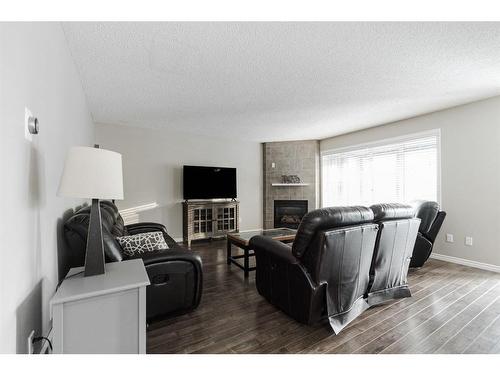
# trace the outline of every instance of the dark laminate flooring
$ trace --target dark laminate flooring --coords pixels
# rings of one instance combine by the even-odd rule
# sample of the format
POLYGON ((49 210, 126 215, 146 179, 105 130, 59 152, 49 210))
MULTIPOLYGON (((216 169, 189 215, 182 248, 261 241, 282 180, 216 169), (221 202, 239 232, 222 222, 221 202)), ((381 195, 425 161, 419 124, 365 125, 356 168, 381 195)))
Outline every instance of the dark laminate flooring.
POLYGON ((500 353, 500 274, 430 259, 422 269, 410 271, 409 282, 413 296, 369 309, 335 337, 327 323, 310 326, 299 324, 274 307, 258 294, 255 287, 254 271, 246 281, 240 268, 226 265, 225 253, 226 241, 219 241, 193 243, 192 249, 200 254, 203 260, 204 286, 202 301, 198 309, 188 314, 153 323, 148 327, 147 342, 147 353, 500 353))

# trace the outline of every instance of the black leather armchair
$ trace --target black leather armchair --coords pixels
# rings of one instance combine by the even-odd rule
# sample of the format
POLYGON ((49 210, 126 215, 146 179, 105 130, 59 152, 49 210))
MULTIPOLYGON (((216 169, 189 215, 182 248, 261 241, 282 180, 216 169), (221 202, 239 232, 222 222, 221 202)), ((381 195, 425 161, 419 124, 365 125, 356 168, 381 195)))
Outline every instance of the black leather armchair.
MULTIPOLYGON (((116 206, 111 201, 100 201, 101 210, 104 247, 106 262, 113 262, 136 258, 142 258, 151 283, 146 290, 146 307, 148 320, 161 317, 181 314, 195 309, 200 303, 202 292, 202 263, 199 256, 188 250, 181 248, 168 234, 166 228, 162 224, 145 222, 125 226, 123 220, 116 206), (114 238, 118 236, 137 234, 152 231, 158 231, 162 232, 169 249, 165 250, 141 254, 130 257, 121 252, 121 248, 114 238)), ((85 258, 85 252, 90 208, 85 206, 67 220, 64 226, 66 241, 71 252, 71 267, 83 266, 85 258)))
POLYGON ((440 210, 437 202, 427 201, 416 201, 411 203, 415 211, 415 217, 420 218, 421 220, 410 265, 411 268, 422 267, 429 257, 433 249, 433 245, 441 227, 446 216, 446 212, 440 210))
POLYGON ((373 223, 373 212, 367 207, 333 207, 312 211, 305 215, 298 229, 296 237, 291 247, 263 236, 255 236, 250 241, 250 246, 254 249, 256 256, 256 283, 258 292, 273 304, 298 321, 309 325, 327 317, 335 333, 339 333, 345 326, 369 307, 364 297, 369 286, 369 274, 378 226, 373 223))

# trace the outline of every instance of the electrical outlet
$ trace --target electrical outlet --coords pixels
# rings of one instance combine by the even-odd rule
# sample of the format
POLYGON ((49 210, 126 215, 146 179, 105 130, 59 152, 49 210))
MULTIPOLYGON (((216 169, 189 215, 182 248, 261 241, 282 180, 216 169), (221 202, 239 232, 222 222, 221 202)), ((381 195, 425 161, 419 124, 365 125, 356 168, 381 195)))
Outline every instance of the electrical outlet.
POLYGON ((27 354, 33 354, 33 340, 35 335, 35 331, 33 330, 32 330, 29 335, 27 339, 27 354))
POLYGON ((453 234, 446 234, 446 242, 452 243, 454 242, 454 238, 453 234))
POLYGON ((465 245, 468 246, 473 246, 473 238, 469 236, 466 236, 465 239, 465 245))
POLYGON ((271 168, 275 168, 276 166, 276 165, 273 161, 271 164, 271 168))

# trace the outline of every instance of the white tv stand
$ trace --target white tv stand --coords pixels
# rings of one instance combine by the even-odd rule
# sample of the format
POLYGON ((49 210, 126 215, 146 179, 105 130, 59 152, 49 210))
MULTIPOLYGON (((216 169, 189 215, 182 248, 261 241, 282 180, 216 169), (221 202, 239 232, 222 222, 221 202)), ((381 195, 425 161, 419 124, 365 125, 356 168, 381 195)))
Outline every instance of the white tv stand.
POLYGON ((189 247, 192 240, 223 237, 230 232, 239 232, 239 203, 237 200, 225 201, 217 201, 207 200, 205 201, 187 201, 183 202, 183 240, 189 247))

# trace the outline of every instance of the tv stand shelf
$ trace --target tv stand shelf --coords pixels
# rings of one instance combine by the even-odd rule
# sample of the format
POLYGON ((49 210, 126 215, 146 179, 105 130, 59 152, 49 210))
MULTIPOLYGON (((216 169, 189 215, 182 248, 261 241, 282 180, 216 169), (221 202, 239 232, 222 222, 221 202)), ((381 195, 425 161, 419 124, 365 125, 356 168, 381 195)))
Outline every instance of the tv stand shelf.
POLYGON ((311 185, 308 183, 273 183, 270 185, 278 187, 290 187, 307 186, 311 185))
POLYGON ((183 240, 189 247, 192 240, 222 237, 231 232, 239 232, 239 202, 235 200, 230 201, 183 201, 183 240))

